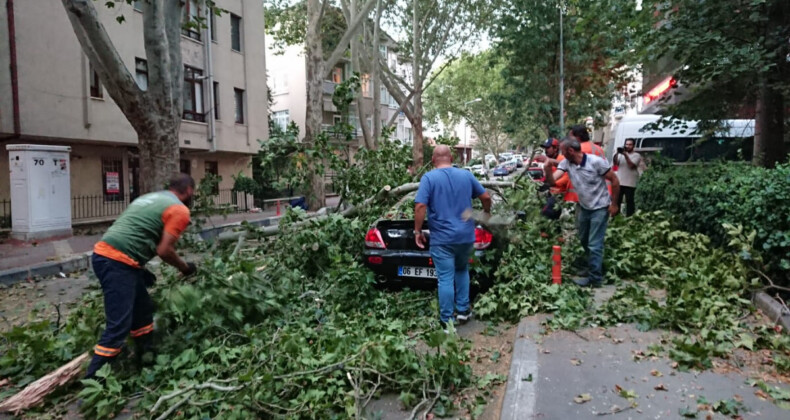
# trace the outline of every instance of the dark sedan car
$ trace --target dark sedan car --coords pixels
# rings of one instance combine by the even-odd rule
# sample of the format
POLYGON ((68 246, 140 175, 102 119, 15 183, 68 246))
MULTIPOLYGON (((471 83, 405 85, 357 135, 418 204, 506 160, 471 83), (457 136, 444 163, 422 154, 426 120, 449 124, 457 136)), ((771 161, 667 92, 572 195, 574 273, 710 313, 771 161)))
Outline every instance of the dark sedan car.
MULTIPOLYGON (((395 220, 379 219, 368 231, 365 238, 364 264, 377 274, 380 280, 388 281, 400 281, 408 279, 415 279, 435 283, 437 277, 432 259, 430 255, 430 233, 429 220, 424 225, 423 232, 427 243, 425 249, 420 249, 415 243, 413 230, 414 226, 414 220, 395 220)), ((474 255, 470 257, 470 262, 474 263, 495 252, 492 245, 495 239, 492 233, 479 225, 475 231, 474 255)))

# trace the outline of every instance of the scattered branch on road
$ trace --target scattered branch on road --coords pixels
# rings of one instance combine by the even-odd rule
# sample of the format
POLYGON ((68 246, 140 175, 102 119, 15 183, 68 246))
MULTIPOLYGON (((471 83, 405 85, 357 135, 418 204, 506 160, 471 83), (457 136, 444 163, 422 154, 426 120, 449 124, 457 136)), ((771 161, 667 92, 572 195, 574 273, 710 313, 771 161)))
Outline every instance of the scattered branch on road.
POLYGON ((83 365, 91 356, 90 352, 86 352, 60 368, 30 384, 21 391, 5 400, 0 405, 0 412, 5 412, 18 413, 24 411, 41 403, 45 397, 62 386, 70 382, 81 374, 83 365))

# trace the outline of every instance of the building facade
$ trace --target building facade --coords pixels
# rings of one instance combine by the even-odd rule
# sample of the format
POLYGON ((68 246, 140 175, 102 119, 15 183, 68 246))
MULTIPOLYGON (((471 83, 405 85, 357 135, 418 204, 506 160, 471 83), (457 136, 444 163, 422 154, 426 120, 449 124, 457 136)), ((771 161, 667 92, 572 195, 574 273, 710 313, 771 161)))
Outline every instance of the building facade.
MULTIPOLYGON (((30 143, 71 146, 71 197, 101 197, 105 203, 128 202, 139 194, 140 174, 136 133, 102 85, 83 52, 60 0, 0 0, 0 163, 0 202, 9 198, 8 154, 5 145, 30 143)), ((258 141, 267 138, 267 89, 265 81, 265 41, 262 3, 258 0, 216 0, 217 6, 228 11, 218 16, 207 14, 198 0, 186 0, 184 6, 185 18, 211 16, 206 28, 183 30, 181 39, 184 67, 184 112, 179 137, 181 152, 181 171, 191 174, 198 182, 207 172, 222 176, 221 189, 232 189, 234 173, 251 174, 250 162, 259 147, 258 141)), ((112 41, 141 88, 147 87, 147 66, 143 39, 141 1, 131 6, 119 1, 114 8, 108 8, 100 1, 95 6, 112 41), (118 16, 123 16, 124 22, 118 23, 118 16)))
MULTIPOLYGON (((271 115, 274 123, 283 129, 292 122, 299 126, 300 136, 304 135, 306 115, 306 96, 307 90, 306 59, 303 45, 286 46, 281 49, 267 48, 266 53, 269 83, 272 95, 271 115)), ((342 117, 332 102, 335 87, 352 76, 351 65, 347 59, 342 59, 325 79, 323 83, 323 116, 322 125, 325 130, 330 130, 342 117)), ((412 144, 413 136, 411 125, 403 113, 399 112, 399 105, 382 84, 380 88, 381 96, 380 104, 382 127, 386 127, 393 118, 391 139, 407 144, 412 144)), ((355 148, 365 144, 360 124, 366 124, 371 134, 373 129, 372 113, 373 107, 373 87, 368 75, 363 74, 361 78, 362 99, 354 101, 351 105, 349 121, 355 128, 355 148), (366 116, 365 121, 360 121, 358 109, 361 105, 366 116)), ((396 53, 387 45, 381 45, 380 52, 392 70, 398 66, 396 53)), ((275 45, 272 41, 266 45, 275 45)))

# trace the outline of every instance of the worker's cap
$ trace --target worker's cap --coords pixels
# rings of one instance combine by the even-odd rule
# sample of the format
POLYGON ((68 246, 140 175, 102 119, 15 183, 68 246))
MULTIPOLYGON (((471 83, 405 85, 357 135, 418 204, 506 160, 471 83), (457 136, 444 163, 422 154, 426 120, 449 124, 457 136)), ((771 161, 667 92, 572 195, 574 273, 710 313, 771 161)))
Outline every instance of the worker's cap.
POLYGON ((555 147, 559 147, 559 141, 555 138, 549 138, 540 146, 544 148, 555 147))

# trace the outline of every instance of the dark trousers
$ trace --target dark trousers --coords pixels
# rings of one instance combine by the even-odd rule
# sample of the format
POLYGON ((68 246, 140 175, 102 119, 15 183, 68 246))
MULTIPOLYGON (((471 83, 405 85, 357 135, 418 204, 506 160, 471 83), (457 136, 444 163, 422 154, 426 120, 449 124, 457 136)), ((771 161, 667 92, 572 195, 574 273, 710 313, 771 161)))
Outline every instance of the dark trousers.
POLYGON ((146 271, 93 253, 91 261, 93 269, 100 282, 103 291, 106 320, 106 326, 98 343, 94 349, 94 355, 85 377, 93 377, 98 369, 115 358, 121 351, 126 339, 130 334, 139 347, 148 347, 153 329, 153 319, 154 305, 146 289, 145 281, 146 271))
POLYGON ((635 204, 635 187, 629 187, 621 185, 618 200, 618 207, 622 210, 626 217, 630 216, 634 213, 636 209, 635 204), (627 210, 622 206, 623 200, 624 196, 627 204, 627 210))

